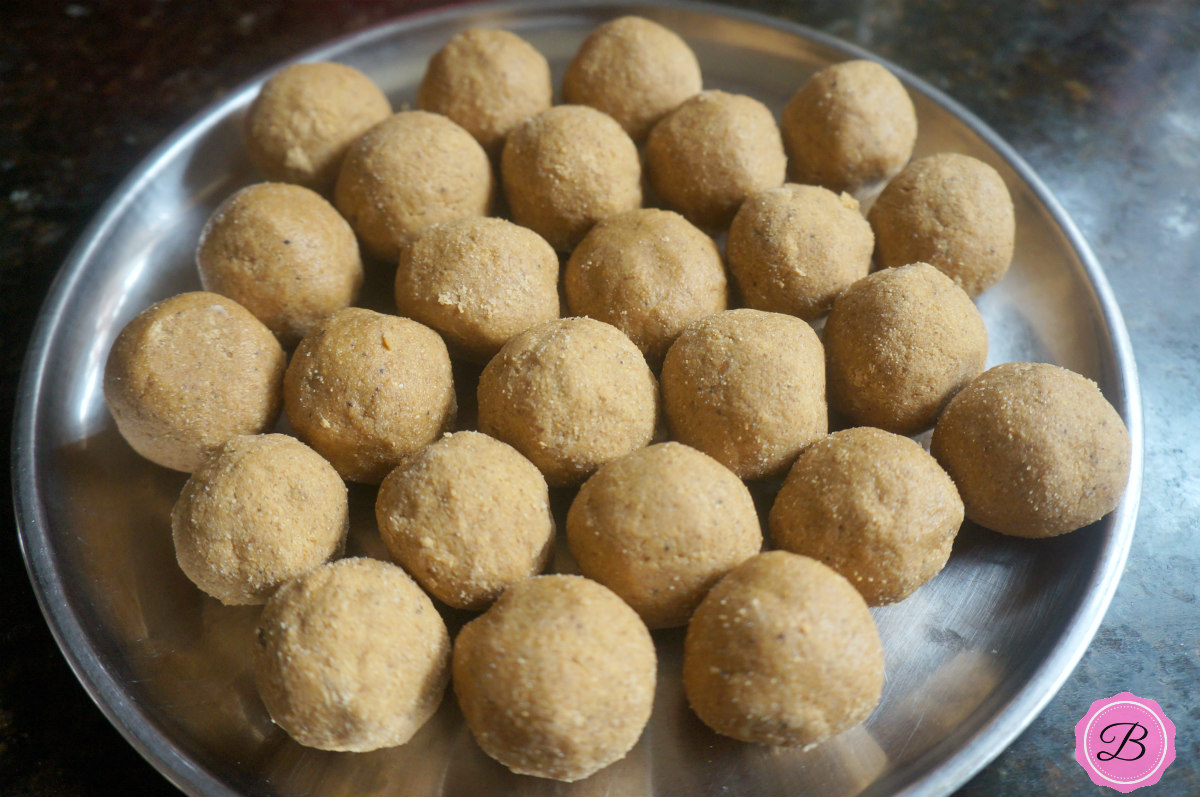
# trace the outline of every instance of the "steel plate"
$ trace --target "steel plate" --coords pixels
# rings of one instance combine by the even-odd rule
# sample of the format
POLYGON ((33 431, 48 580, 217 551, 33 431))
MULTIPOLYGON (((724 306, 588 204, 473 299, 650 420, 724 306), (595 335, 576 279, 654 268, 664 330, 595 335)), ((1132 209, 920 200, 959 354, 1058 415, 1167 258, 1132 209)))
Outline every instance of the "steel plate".
MULTIPOLYGON (((886 646, 887 677, 881 705, 866 723, 809 752, 736 743, 711 733, 688 711, 679 680, 681 631, 658 633, 661 678, 651 724, 629 757, 580 783, 569 785, 512 775, 477 749, 451 697, 408 745, 368 754, 334 754, 301 748, 271 724, 255 692, 246 662, 258 609, 223 607, 194 589, 174 563, 167 516, 185 477, 144 462, 121 440, 104 406, 100 385, 107 351, 121 326, 152 302, 198 285, 192 258, 200 227, 224 196, 257 179, 243 150, 238 123, 262 79, 244 86, 185 126, 141 164, 100 212, 62 268, 42 312, 23 372, 14 440, 14 483, 19 528, 30 575, 50 626, 82 683, 128 741, 180 788, 191 794, 718 794, 940 794, 950 792, 1000 752, 1051 698, 1085 650, 1115 590, 1131 540, 1140 490, 1142 430, 1136 371, 1124 325, 1101 270, 1075 228, 1035 175, 1009 147, 970 114, 924 82, 892 66, 913 94, 921 123, 917 155, 953 150, 977 156, 998 168, 1014 196, 1019 234, 1010 275, 978 301, 990 332, 990 363, 1021 359, 1055 362, 1094 378, 1124 418, 1134 441, 1133 473, 1125 498, 1116 512, 1088 529, 1048 541, 1023 541, 965 526, 944 572, 900 605, 874 611, 886 646)), ((703 66, 706 86, 751 94, 778 112, 806 77, 822 65, 869 53, 797 25, 722 7, 674 2, 641 4, 529 3, 459 7, 396 21, 304 54, 303 60, 339 59, 368 73, 400 108, 412 104, 427 59, 458 30, 472 26, 504 27, 522 35, 549 58, 557 80, 587 31, 615 15, 638 13, 665 23, 692 44, 703 66)), ((371 517, 372 490, 354 489, 351 552, 379 555, 382 550, 371 517)))

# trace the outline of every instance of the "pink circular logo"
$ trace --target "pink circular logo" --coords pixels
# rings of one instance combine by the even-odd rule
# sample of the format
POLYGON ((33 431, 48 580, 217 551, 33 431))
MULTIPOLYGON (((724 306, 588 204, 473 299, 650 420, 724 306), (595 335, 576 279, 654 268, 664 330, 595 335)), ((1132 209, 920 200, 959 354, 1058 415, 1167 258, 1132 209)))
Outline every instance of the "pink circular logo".
POLYGON ((1139 697, 1124 691, 1110 698, 1095 701, 1075 728, 1076 740, 1075 758, 1097 785, 1107 786, 1124 793, 1157 783, 1165 770, 1175 759, 1175 727, 1156 701, 1139 697))

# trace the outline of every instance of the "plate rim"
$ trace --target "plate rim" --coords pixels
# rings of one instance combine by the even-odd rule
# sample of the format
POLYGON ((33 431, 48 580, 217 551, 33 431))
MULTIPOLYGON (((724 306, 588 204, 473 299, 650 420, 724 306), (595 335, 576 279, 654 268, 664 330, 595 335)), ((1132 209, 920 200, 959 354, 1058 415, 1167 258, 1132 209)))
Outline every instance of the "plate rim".
POLYGON ((1138 376, 1130 338, 1118 305, 1098 259, 1056 197, 1020 154, 976 115, 928 81, 858 45, 792 20, 742 8, 692 0, 647 0, 635 3, 600 0, 508 0, 496 3, 475 2, 445 6, 405 14, 335 38, 272 64, 189 117, 148 153, 113 190, 81 232, 50 285, 37 316, 24 357, 17 389, 11 452, 13 503, 21 552, 40 609, 59 648, 88 695, 123 737, 174 786, 193 795, 239 795, 170 743, 166 732, 135 704, 102 662, 80 618, 65 599, 65 587, 56 567, 38 485, 38 423, 41 417, 41 390, 47 370, 47 356, 68 302, 90 259, 134 197, 174 155, 221 122, 283 64, 335 58, 347 49, 475 14, 522 16, 606 8, 614 15, 648 9, 669 10, 728 18, 791 34, 848 57, 877 61, 974 132, 1023 180, 1075 252, 1093 288, 1114 360, 1116 395, 1107 396, 1119 408, 1131 439, 1130 473, 1124 496, 1112 516, 1111 528, 1082 603, 1052 647, 1015 694, 934 769, 912 776, 893 794, 897 797, 949 793, 960 787, 1004 751, 1055 696, 1087 650, 1111 602, 1129 554, 1141 495, 1144 461, 1143 411, 1138 376))

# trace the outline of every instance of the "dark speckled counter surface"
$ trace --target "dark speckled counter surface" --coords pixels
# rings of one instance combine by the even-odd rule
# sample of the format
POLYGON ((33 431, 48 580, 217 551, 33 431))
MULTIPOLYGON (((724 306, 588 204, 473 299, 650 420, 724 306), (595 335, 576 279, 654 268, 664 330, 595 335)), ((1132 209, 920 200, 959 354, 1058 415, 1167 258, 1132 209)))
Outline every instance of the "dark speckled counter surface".
MULTIPOLYGON (((792 2, 759 1, 738 4, 829 32, 873 50, 945 90, 995 129, 1031 164, 1076 222, 1107 273, 1131 334, 1143 392, 1146 435, 1145 482, 1136 534, 1125 574, 1098 634, 1065 686, 1019 738, 958 793, 964 796, 1111 794, 1091 783, 1073 759, 1074 725, 1093 701, 1126 690, 1158 701, 1178 728, 1176 762, 1147 794, 1200 795, 1200 542, 1200 253, 1200 4, 1189 0, 1030 0, 1001 3, 952 0, 811 0, 792 2)), ((71 245, 116 185, 157 143, 204 106, 269 65, 320 42, 435 3, 212 0, 194 3, 171 0, 48 2, 8 0, 0 5, 0 347, 3 364, 0 429, 7 442, 19 368, 36 313, 71 245)), ((24 568, 9 505, 0 510, 7 523, 0 553, 0 793, 96 795, 172 793, 172 788, 115 732, 72 675, 42 619, 24 568)))

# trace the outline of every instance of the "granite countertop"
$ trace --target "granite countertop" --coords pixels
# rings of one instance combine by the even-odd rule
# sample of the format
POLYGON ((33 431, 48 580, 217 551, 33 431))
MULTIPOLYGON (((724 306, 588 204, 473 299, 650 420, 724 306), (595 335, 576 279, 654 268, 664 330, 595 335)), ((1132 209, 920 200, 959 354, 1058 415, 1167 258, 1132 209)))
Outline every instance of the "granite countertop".
MULTIPOLYGON (((1137 529, 1124 578, 1091 648, 1055 698, 1010 747, 959 791, 960 796, 1106 794, 1073 762, 1074 726, 1093 701, 1125 690, 1157 700, 1177 725, 1178 757, 1153 794, 1200 794, 1200 547, 1194 540, 1200 511, 1200 255, 1200 4, 1179 0, 1045 0, 1005 3, 952 0, 758 0, 738 5, 812 26, 867 47, 946 91, 994 128, 1029 162, 1074 219, 1107 273, 1131 335, 1143 393, 1146 436, 1145 480, 1137 529)), ((2 304, 0 417, 11 418, 20 365, 36 313, 70 247, 119 181, 161 140, 196 112, 248 77, 314 44, 435 3, 386 0, 251 2, 247 0, 36 3, 13 0, 0 9, 0 300, 2 304)), ((10 503, 0 513, 8 526, 0 546, 0 782, 5 793, 77 795, 173 793, 173 788, 123 740, 90 700, 67 666, 39 611, 20 556, 10 503)), ((0 424, 7 443, 12 423, 0 424)))

